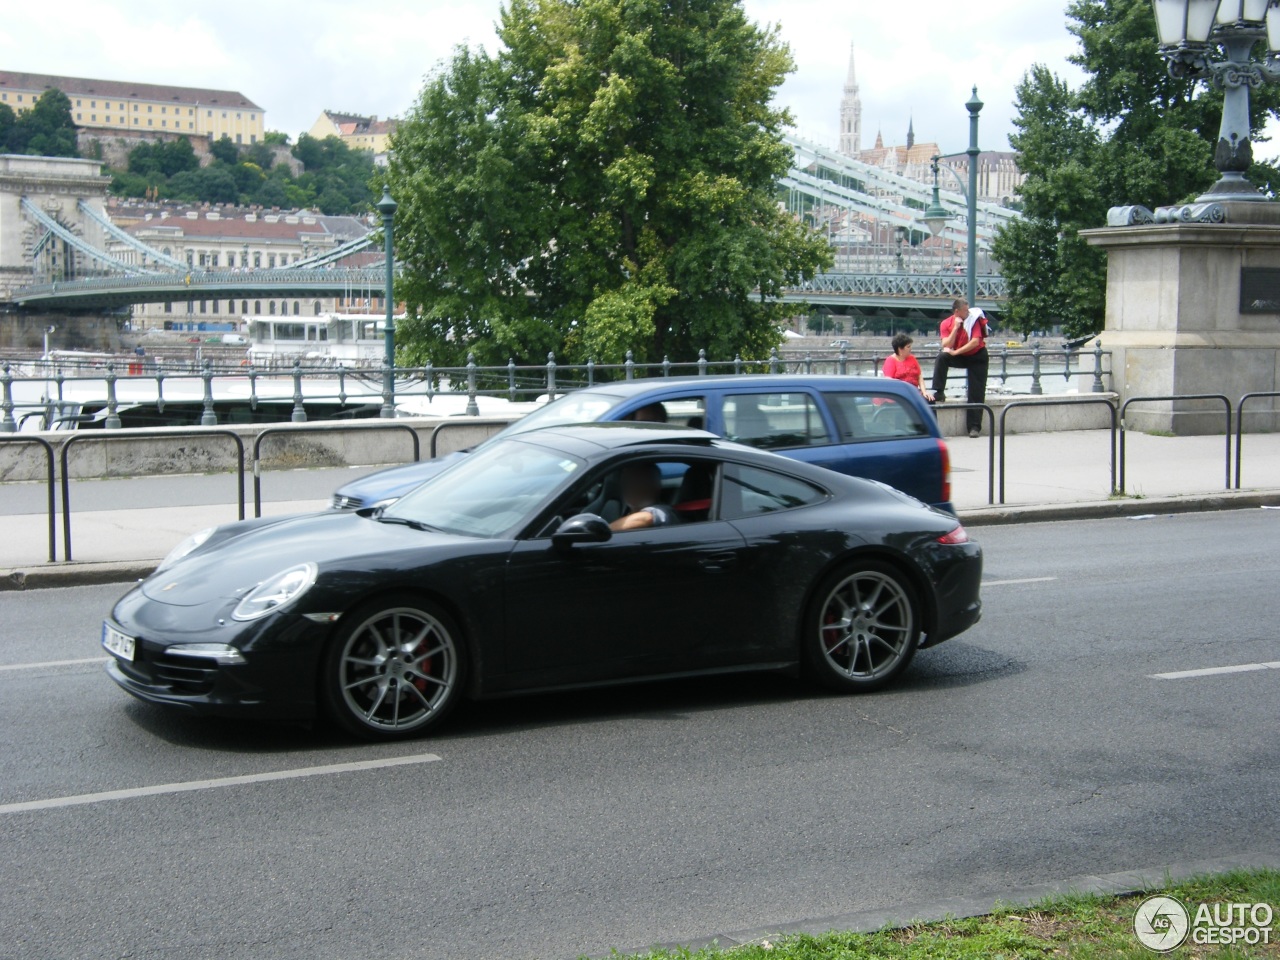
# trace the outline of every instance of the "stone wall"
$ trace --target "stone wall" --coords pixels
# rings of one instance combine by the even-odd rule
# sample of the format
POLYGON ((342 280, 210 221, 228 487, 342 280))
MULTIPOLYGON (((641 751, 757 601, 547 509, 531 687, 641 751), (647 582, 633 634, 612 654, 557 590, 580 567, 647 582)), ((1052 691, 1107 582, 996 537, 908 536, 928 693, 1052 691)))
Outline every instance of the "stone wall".
MULTIPOLYGON (((157 431, 113 430, 20 434, 44 439, 53 444, 57 455, 60 447, 71 435, 79 438, 68 451, 68 475, 76 479, 228 472, 235 470, 238 453, 234 440, 224 434, 199 436, 183 435, 194 428, 165 428, 157 431), (172 433, 172 440, 137 437, 137 433, 172 433)), ((394 465, 413 461, 412 439, 404 429, 387 429, 388 421, 374 419, 348 422, 339 427, 329 423, 230 425, 211 429, 233 431, 244 443, 246 472, 253 472, 253 444, 263 430, 285 428, 290 432, 271 435, 262 441, 259 469, 263 471, 361 465, 394 465)), ((473 418, 399 418, 393 423, 413 429, 419 439, 421 459, 429 459, 431 435, 439 427, 437 450, 440 455, 476 445, 509 423, 509 419, 473 418)), ((47 467, 45 451, 36 444, 0 443, 0 482, 45 480, 47 467)))

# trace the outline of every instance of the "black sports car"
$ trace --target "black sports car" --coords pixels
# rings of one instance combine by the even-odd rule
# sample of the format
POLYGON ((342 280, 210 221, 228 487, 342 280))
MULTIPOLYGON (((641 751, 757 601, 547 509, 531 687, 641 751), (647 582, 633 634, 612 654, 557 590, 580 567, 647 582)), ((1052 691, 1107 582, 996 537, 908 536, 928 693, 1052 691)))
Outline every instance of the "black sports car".
POLYGON ((200 712, 300 718, 324 715, 359 736, 382 740, 420 734, 442 718, 459 699, 731 671, 806 669, 819 682, 840 690, 874 689, 900 674, 916 651, 961 633, 980 618, 981 551, 956 520, 885 486, 719 440, 706 432, 645 424, 592 424, 544 429, 488 445, 382 510, 255 519, 203 531, 176 548, 156 572, 121 599, 102 628, 110 676, 128 692, 142 699, 200 712))

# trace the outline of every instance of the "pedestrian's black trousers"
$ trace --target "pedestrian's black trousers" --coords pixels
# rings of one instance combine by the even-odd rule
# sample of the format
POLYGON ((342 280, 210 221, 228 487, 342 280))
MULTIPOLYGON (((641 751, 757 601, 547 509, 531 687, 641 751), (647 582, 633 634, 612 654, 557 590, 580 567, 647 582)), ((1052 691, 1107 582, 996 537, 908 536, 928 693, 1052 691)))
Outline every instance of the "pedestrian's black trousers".
MULTIPOLYGON (((972 403, 984 403, 990 358, 985 347, 973 353, 960 356, 940 353, 935 364, 932 381, 932 388, 937 403, 944 403, 947 377, 951 368, 961 368, 967 370, 967 402, 972 403)), ((983 411, 979 409, 968 409, 966 413, 967 426, 970 431, 982 429, 983 411)))

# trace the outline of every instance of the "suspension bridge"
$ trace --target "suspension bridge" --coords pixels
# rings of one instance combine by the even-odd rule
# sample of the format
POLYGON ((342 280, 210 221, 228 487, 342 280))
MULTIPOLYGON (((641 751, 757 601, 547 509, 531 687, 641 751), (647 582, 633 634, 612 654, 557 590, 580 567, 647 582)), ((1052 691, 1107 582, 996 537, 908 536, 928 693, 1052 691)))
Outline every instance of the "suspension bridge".
MULTIPOLYGON (((120 312, 135 304, 226 298, 285 297, 350 297, 353 291, 381 289, 386 261, 351 266, 348 259, 380 242, 374 231, 288 264, 266 268, 200 269, 165 249, 157 249, 114 223, 105 211, 106 181, 93 161, 0 156, 0 306, 23 315, 120 312)), ((798 137, 787 138, 795 160, 778 187, 788 210, 828 234, 836 257, 836 269, 785 291, 783 299, 841 313, 906 317, 933 316, 964 292, 966 276, 959 264, 964 254, 968 205, 963 193, 941 189, 940 201, 953 217, 935 239, 919 219, 933 188, 798 137)), ((995 203, 978 202, 976 230, 979 259, 977 306, 997 313, 1007 299, 1004 281, 990 265, 989 249, 996 232, 1018 214, 995 203)))

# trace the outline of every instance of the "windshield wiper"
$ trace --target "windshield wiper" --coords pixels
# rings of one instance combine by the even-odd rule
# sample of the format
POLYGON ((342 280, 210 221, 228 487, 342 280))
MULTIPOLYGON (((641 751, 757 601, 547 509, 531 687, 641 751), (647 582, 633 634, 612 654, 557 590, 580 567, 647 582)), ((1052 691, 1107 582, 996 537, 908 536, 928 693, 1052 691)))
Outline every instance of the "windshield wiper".
POLYGON ((377 515, 372 518, 378 522, 404 525, 420 531, 437 531, 438 529, 420 521, 402 517, 394 516, 377 515))

